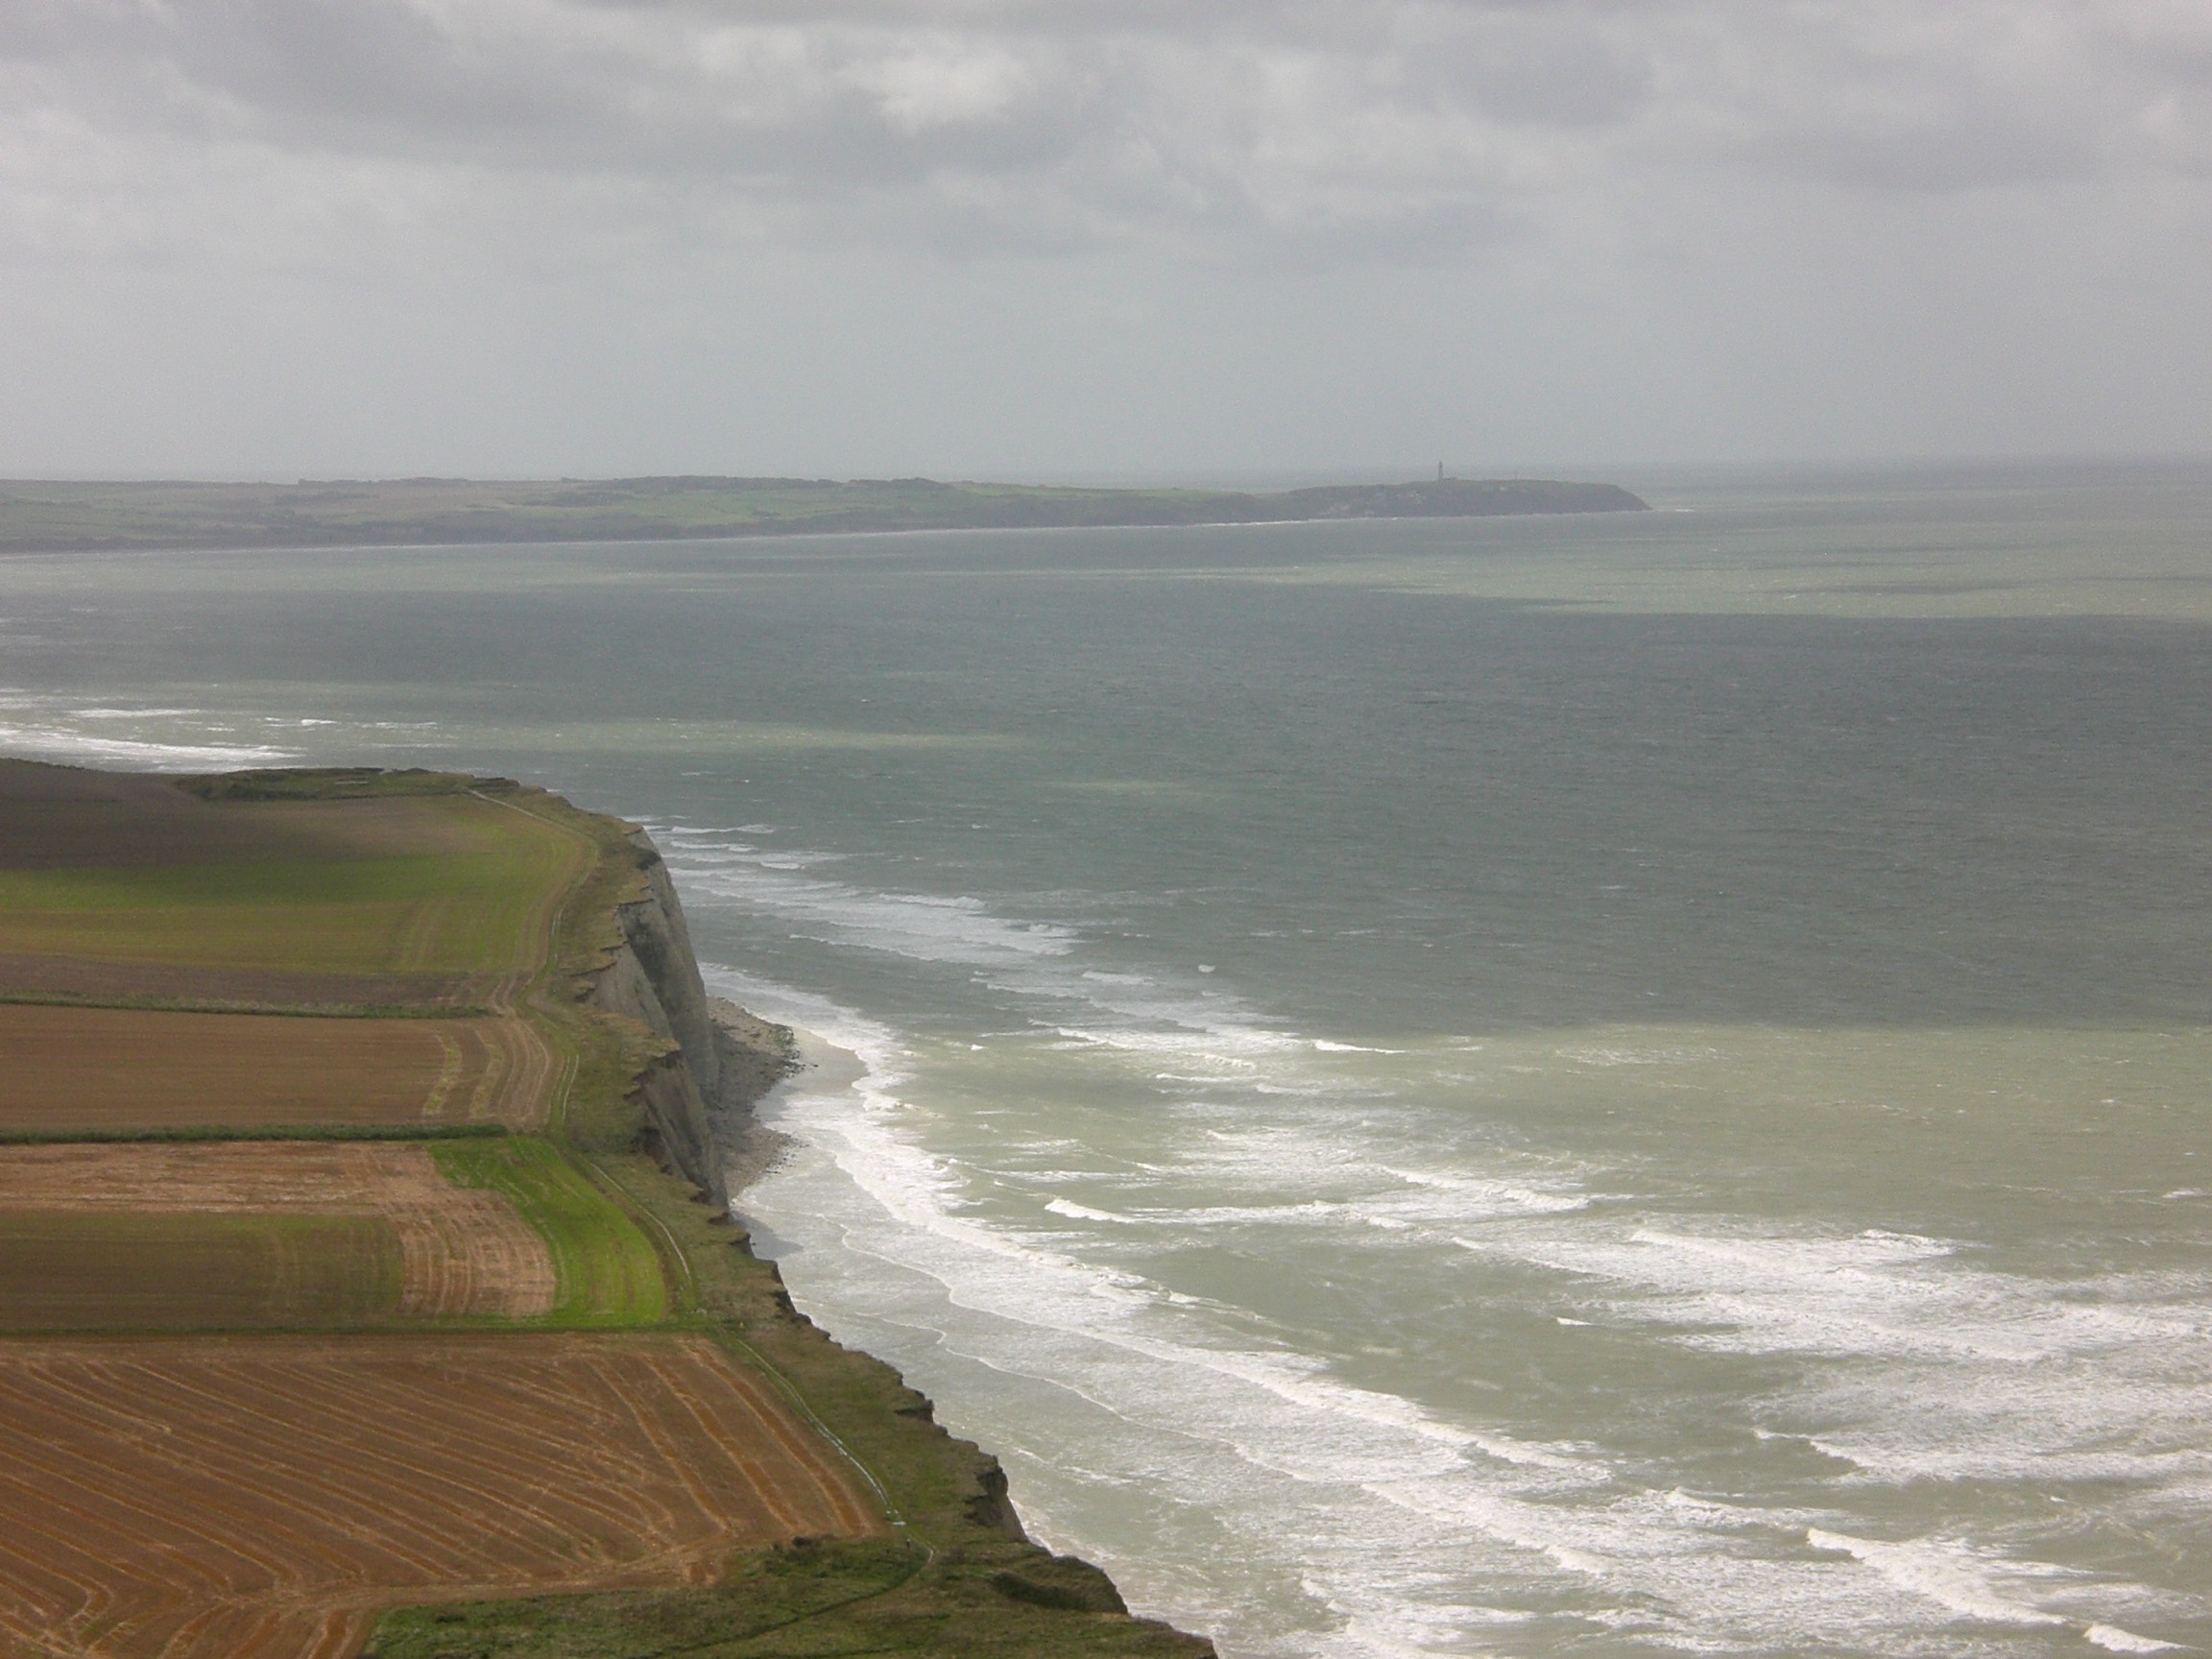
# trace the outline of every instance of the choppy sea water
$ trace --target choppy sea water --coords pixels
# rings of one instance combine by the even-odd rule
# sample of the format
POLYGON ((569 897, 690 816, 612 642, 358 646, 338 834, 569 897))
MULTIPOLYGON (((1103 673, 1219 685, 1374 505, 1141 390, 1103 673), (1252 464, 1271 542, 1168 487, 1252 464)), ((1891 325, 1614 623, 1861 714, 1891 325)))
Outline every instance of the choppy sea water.
POLYGON ((771 543, 0 560, 0 749, 183 770, 295 759, 443 764, 520 774, 653 827, 719 988, 859 1056, 786 1088, 772 1109, 796 1149, 741 1205, 811 1314, 902 1367, 954 1427, 1000 1452, 1034 1531, 1108 1565, 1135 1601, 1246 1654, 2069 1654, 2212 1646, 2212 468, 1632 479, 1663 511, 1628 518, 825 539, 771 543))

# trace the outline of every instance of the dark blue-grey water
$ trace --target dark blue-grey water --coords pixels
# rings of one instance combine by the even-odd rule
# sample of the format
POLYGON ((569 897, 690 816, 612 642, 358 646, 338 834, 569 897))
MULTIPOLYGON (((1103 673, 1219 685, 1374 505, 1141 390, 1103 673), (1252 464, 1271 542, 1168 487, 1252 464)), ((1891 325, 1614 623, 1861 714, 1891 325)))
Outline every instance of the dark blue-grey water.
POLYGON ((742 1202, 817 1318, 902 1365, 952 1424, 1002 1453, 1036 1530, 1109 1564, 1138 1602, 1251 1654, 2060 1654, 2212 1644, 2212 468, 1635 480, 1664 510, 1626 518, 828 539, 774 543, 9 559, 0 563, 0 749, 116 764, 200 768, 275 758, 445 764, 522 775, 656 829, 720 986, 858 1056, 792 1087, 774 1110, 794 1153, 742 1202))

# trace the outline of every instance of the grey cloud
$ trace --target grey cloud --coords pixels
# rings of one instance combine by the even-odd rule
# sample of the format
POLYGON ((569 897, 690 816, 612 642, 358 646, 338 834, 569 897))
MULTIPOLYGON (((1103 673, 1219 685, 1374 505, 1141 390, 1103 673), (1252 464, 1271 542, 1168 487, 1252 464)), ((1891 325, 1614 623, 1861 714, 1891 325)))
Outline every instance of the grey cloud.
POLYGON ((1869 6, 1779 10, 1768 28, 1721 39, 1709 26, 1681 55, 1695 85, 1683 101, 1705 114, 1719 152, 1785 171, 1878 189, 1940 192, 2066 179, 2118 178, 2204 170, 2212 124, 2200 65, 2212 16, 2177 10, 2161 19, 2130 4, 2071 5, 2040 0, 1940 7, 1869 6))
POLYGON ((814 203, 826 231, 844 236, 919 219, 1014 246, 1073 246, 1100 237, 1159 232, 1189 240, 1453 245, 1527 216, 1533 203, 1585 180, 1709 160, 1893 188, 1951 190, 2016 180, 2204 164, 2207 32, 2189 11, 2040 0, 1932 9, 1896 0, 1796 8, 1717 0, 1647 5, 1372 0, 1309 5, 926 0, 782 7, 530 0, 239 0, 180 5, 28 5, 0 36, 17 110, 60 110, 98 127, 405 163, 682 178, 791 217, 814 203))
POLYGON ((228 427, 237 466, 320 432, 304 469, 373 468, 372 438, 402 471, 486 466, 869 469, 1142 466, 1201 451, 1249 464, 1402 452, 1500 455, 1949 444, 1969 432, 2202 434, 2212 324, 2198 273, 2212 257, 2212 11, 2200 0, 0 0, 0 440, 20 455, 106 454, 126 428, 166 467, 228 427))

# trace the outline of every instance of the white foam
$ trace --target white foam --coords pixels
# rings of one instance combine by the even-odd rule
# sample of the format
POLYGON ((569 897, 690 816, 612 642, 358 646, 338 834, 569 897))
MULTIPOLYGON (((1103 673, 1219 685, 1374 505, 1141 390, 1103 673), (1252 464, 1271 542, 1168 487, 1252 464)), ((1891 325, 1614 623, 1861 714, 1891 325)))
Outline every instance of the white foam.
MULTIPOLYGON (((1420 1653, 1445 1630, 1479 1631, 1439 1584, 1527 1598, 1674 1647, 1736 1653, 1791 1651, 1813 1640, 1877 1652, 1925 1646, 1959 1618, 2133 1640, 2126 1624, 2152 1593, 2106 1581, 2080 1615, 2051 1611, 2032 1565, 1936 1541, 1873 1543, 1852 1494, 1933 1475, 2144 1479, 2176 1504, 2199 1485, 2212 1507, 2212 1454, 2147 1451, 2143 1433, 2202 1416, 2182 1392, 2212 1347, 2199 1286, 2053 1284, 1997 1269, 1969 1243, 1912 1232, 1634 1213, 1619 1176, 1415 1119, 1390 1104, 1344 1109, 1382 1075, 1333 1058, 1379 1051, 1295 1036, 1240 1004, 1113 961, 1064 919, 1052 950, 1006 950, 959 983, 1000 989, 1002 1022, 1050 998, 1082 1005, 1027 1012, 1036 1029, 993 1035, 994 1066, 1031 1060, 1082 1082, 1074 1111, 1094 1112, 1101 1079, 1160 1106, 1106 1138, 1069 1132, 1079 1119, 1010 1094, 988 1114, 931 1105, 938 1069, 971 1064, 957 1046, 917 1048, 849 1011, 709 976, 747 1002, 861 1051, 869 1072, 850 1094, 794 1088, 779 1122, 812 1148, 752 1193, 767 1227, 805 1245, 785 1270, 802 1306, 913 1371, 953 1422, 965 1400, 986 1413, 992 1439, 1046 1507, 1070 1516, 1063 1542, 1106 1555, 1120 1575, 1176 1580, 1175 1611, 1214 1606, 1256 1655, 1420 1653), (1554 1329, 1606 1326, 1605 1337, 1809 1360, 1743 1425, 1832 1454, 1838 1507, 1805 1514, 1639 1489, 1647 1458, 1534 1437, 1465 1407, 1490 1381, 1469 1379, 1449 1408, 1375 1384, 1392 1373, 1332 1363, 1220 1286, 1153 1266, 1213 1229, 1294 1228, 1273 1236, 1315 1262, 1336 1248, 1428 1274, 1454 1260, 1469 1299, 1499 1284, 1554 1329), (1135 1506, 1158 1527, 1221 1540, 1183 1566, 1154 1567, 1086 1529, 1115 1505, 1135 1506), (1264 1589, 1293 1568, 1339 1619, 1323 1634, 1264 1589), (1856 1567, 1796 1548, 1807 1537, 1850 1553, 1856 1567), (921 1112, 899 1111, 893 1091, 912 1074, 921 1112)), ((716 844, 742 880, 803 880, 716 844)), ((1622 1065, 1698 1057, 1623 1046, 1622 1065)), ((957 926, 1022 926, 977 906, 957 926)))
POLYGON ((1496 1215, 1565 1214, 1587 1209, 1592 1201, 1587 1193, 1565 1188, 1544 1188, 1463 1172, 1377 1165, 1382 1173, 1413 1187, 1451 1195, 1459 1201, 1443 1213, 1459 1221, 1496 1215))
POLYGON ((1404 1398, 1342 1382, 1326 1375, 1320 1360, 1289 1352, 1201 1346, 1154 1328, 1142 1318, 1166 1300, 1159 1286, 1139 1275, 1089 1263, 1070 1254, 1056 1236, 1047 1244, 967 1217, 956 1170, 905 1139, 898 1124, 867 1111, 839 1110, 810 1115, 806 1126, 819 1139, 826 1130, 835 1161, 884 1214, 904 1225, 902 1263, 938 1278, 956 1304, 1027 1325, 1092 1340, 1260 1391, 1305 1415, 1389 1430, 1438 1449, 1480 1451, 1495 1457, 1602 1479, 1586 1460, 1488 1435, 1442 1421, 1404 1398), (924 1240, 951 1248, 924 1250, 924 1240))
POLYGON ((894 1030, 821 995, 768 981, 718 962, 701 961, 702 977, 711 993, 736 1002, 764 1019, 805 1028, 834 1046, 854 1054, 867 1070, 856 1087, 863 1098, 876 1099, 904 1080, 905 1048, 894 1030))
POLYGON ((1630 1066, 1648 1066, 1691 1064, 1719 1058, 1719 1051, 1711 1048, 1590 1046, 1557 1050, 1559 1058, 1576 1064, 1603 1069, 1630 1066))
POLYGON ((2183 1650, 2181 1645, 2140 1636, 2106 1623, 2090 1623, 2082 1632, 2088 1641, 2110 1651, 2126 1653, 2144 1653, 2183 1650))
POLYGON ((215 769, 283 764, 299 759, 298 752, 267 745, 188 744, 102 736, 57 728, 0 723, 0 752, 30 757, 90 761, 124 769, 148 771, 215 769))
POLYGON ((1004 917, 975 896, 884 891, 808 873, 843 855, 796 848, 762 849, 731 833, 692 829, 663 849, 682 888, 696 902, 722 902, 780 919, 805 936, 926 963, 989 971, 982 983, 1012 998, 1059 1005, 1040 1022, 1071 1040, 1126 1052, 1189 1058, 1277 1052, 1299 1045, 1267 1025, 1231 993, 1174 986, 1169 977, 1084 961, 1085 938, 1067 921, 1004 917), (1069 1003, 1080 1011, 1074 1021, 1065 1019, 1069 1003))
POLYGON ((1054 1198, 1045 1206, 1048 1212, 1071 1218, 1103 1222, 1127 1226, 1142 1225, 1140 1218, 1081 1205, 1066 1199, 1054 1198))
POLYGON ((2094 1300, 2059 1296, 2051 1284, 1967 1265, 1950 1241, 1869 1230, 1853 1235, 1761 1230, 1716 1221, 1695 1232, 1680 1224, 1510 1231, 1457 1240, 1468 1249, 1612 1281, 1636 1292, 1632 1308, 1640 1319, 1665 1318, 1693 1329, 1679 1338, 1695 1345, 1741 1351, 1959 1361, 2024 1360, 2113 1351, 2147 1342, 2200 1342, 2204 1322, 2193 1308, 2152 1306, 2121 1292, 2094 1300))
POLYGON ((1815 1549, 1846 1552, 1901 1588, 1934 1601, 1963 1617, 1989 1623, 2033 1626, 2064 1625, 2068 1620, 2003 1595, 1991 1583, 1987 1566, 1961 1546, 1938 1541, 1882 1543, 1810 1527, 1807 1541, 1815 1549))
MULTIPOLYGON (((925 1381, 950 1374, 995 1402, 993 1436, 1004 1447, 1037 1446, 1034 1461, 1014 1460, 1048 1495, 1076 1480, 1068 1466, 1227 1530, 1235 1565, 1228 1579, 1178 1575, 1174 1611, 1208 1606, 1256 1652, 1368 1656, 1424 1652, 1449 1629, 1474 1636, 1496 1612, 1459 1618, 1438 1586, 1519 1587, 1556 1605, 1558 1575, 1576 1579, 1575 1613, 1684 1648, 1741 1653, 1790 1650, 1811 1632, 1873 1650, 1959 1616, 2027 1627, 2084 1627, 2007 1588, 2031 1568, 1942 1549, 1873 1544, 1837 1527, 1841 1516, 1806 1518, 1670 1491, 1643 1492, 1593 1448, 1534 1442, 1343 1378, 1315 1357, 1230 1340, 1219 1319, 1237 1310, 1173 1292, 1142 1272, 1084 1258, 1093 1235, 1024 1228, 975 1205, 973 1171, 926 1144, 926 1130, 854 1099, 820 1099, 787 1121, 829 1157, 769 1182, 770 1225, 814 1241, 789 1275, 803 1304, 830 1318, 811 1289, 826 1271, 839 1286, 834 1310, 915 1340, 894 1351, 925 1381), (1287 1615, 1272 1600, 1238 1600, 1234 1585, 1273 1583, 1271 1561, 1327 1598, 1335 1633, 1261 1637, 1287 1615), (1853 1575, 1766 1543, 1791 1527, 1854 1553, 1889 1593, 1869 1596, 1853 1575)), ((1557 1208, 1587 1196, 1423 1165, 1348 1159, 1318 1110, 1313 1119, 1223 1128, 1205 1116, 1184 1123, 1186 1165, 1279 1192, 1302 1183, 1390 1181, 1388 1190, 1290 1203, 1103 1208, 1056 1199, 1050 1210, 1122 1234, 1135 1222, 1373 1224, 1393 1201, 1451 1209, 1519 1197, 1495 1244, 1508 1256, 1599 1241, 1642 1277, 1619 1281, 1633 1310, 1751 1279, 1758 1297, 1778 1297, 1839 1274, 1844 1282, 1966 1271, 1952 1241, 1898 1233, 1787 1236, 1692 1231, 1557 1208)), ((1106 1554, 1120 1575, 1147 1582, 1143 1553, 1120 1557, 1079 1527, 1050 1539, 1106 1554)))
POLYGON ((1211 1018, 1209 1009, 1160 1003, 1135 1009, 1094 998, 1101 1011, 1149 1017, 1162 1023, 1122 1027, 1058 1025, 1058 1034, 1085 1045, 1141 1056, 1171 1057, 1182 1063, 1199 1062, 1231 1069, 1250 1067, 1250 1055, 1279 1053, 1298 1046, 1294 1038, 1260 1027, 1211 1018))

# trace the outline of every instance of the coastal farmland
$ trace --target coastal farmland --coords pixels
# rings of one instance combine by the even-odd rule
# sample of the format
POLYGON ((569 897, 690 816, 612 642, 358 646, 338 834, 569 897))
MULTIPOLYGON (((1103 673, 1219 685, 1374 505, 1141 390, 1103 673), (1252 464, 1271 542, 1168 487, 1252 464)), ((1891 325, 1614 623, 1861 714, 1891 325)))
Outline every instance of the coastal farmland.
POLYGON ((511 1205, 548 1248, 558 1288, 556 1300, 543 1310, 558 1323, 637 1325, 657 1323, 669 1312, 668 1288, 660 1255, 637 1226, 552 1142, 533 1138, 513 1137, 487 1141, 441 1143, 431 1151, 445 1176, 487 1205, 511 1205))
POLYGON ((867 1535, 882 1526, 832 1451, 796 1422, 772 1389, 700 1337, 595 1335, 83 1340, 0 1345, 0 1409, 12 1454, 0 1462, 0 1651, 163 1655, 165 1659, 339 1659, 355 1651, 380 1608, 402 1603, 713 1580, 730 1552, 800 1535, 867 1535))
POLYGON ((137 1130, 203 1125, 307 1127, 345 1124, 496 1123, 526 1129, 541 1119, 549 1063, 543 1043, 522 1019, 486 1017, 447 1020, 299 1018, 0 1002, 0 1140, 15 1134, 137 1130))
MULTIPOLYGON (((16 1329, 136 1330, 365 1323, 441 1318, 535 1319, 552 1313, 561 1283, 548 1243, 506 1198, 449 1182, 423 1145, 387 1143, 149 1143, 0 1146, 0 1326, 16 1329)), ((654 1264, 652 1253, 617 1213, 604 1222, 654 1264)))
POLYGON ((251 774, 189 789, 15 761, 0 761, 0 989, 10 999, 344 1011, 449 1011, 471 1005, 502 1009, 544 961, 560 902, 587 867, 589 853, 578 838, 533 813, 432 774, 411 795, 365 775, 356 795, 325 781, 331 799, 302 799, 251 774))
POLYGON ((535 1133, 579 1085, 617 1095, 654 1034, 573 1010, 577 974, 598 964, 633 867, 606 857, 622 830, 515 786, 428 774, 259 774, 178 782, 0 761, 0 1655, 348 1655, 382 1609, 401 1603, 710 1579, 731 1552, 808 1535, 868 1535, 882 1524, 830 1444, 794 1421, 775 1390, 680 1321, 663 1256, 577 1152, 535 1133))
POLYGON ((718 1029, 655 852, 626 825, 502 780, 341 769, 166 781, 0 760, 0 1659, 660 1659, 900 1651, 919 1659, 1198 1659, 1206 1645, 1129 1617, 1104 1576, 1023 1538, 995 1461, 946 1433, 889 1368, 839 1347, 803 1317, 723 1206, 712 1110, 741 1108, 784 1072, 783 1034, 744 1018, 718 1029))
POLYGON ((352 1324, 394 1316, 399 1305, 402 1272, 399 1243, 393 1228, 373 1217, 164 1214, 108 1215, 40 1211, 0 1213, 0 1332, 294 1328, 352 1324))

